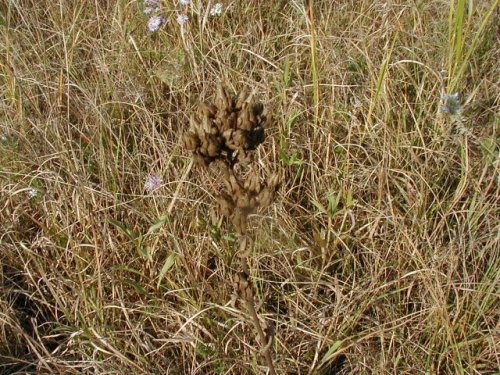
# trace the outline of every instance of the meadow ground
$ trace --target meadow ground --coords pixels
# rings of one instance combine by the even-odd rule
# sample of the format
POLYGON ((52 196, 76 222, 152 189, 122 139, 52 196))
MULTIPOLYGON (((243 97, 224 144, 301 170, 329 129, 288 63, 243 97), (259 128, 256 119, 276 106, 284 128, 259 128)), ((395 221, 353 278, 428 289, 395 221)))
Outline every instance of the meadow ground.
POLYGON ((221 215, 215 198, 222 187, 213 172, 195 165, 182 140, 200 101, 213 100, 218 82, 223 82, 234 95, 245 87, 253 89, 273 119, 255 159, 263 178, 274 172, 283 180, 272 206, 252 216, 249 223, 254 241, 249 266, 260 321, 275 332, 270 351, 277 374, 488 374, 500 369, 499 346, 499 102, 499 1, 427 0, 222 1, 219 10, 208 0, 148 2, 138 0, 94 1, 3 0, 0 6, 0 374, 265 374, 268 370, 250 317, 242 302, 231 303, 238 241, 232 223, 221 215))

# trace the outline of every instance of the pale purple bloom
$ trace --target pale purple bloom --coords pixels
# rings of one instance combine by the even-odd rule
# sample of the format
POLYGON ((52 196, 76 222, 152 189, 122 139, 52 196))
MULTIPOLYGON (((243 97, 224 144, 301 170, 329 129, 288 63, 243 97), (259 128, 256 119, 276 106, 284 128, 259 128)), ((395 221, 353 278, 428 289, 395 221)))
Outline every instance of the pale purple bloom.
POLYGON ((161 25, 165 22, 165 19, 161 16, 153 16, 149 19, 148 26, 149 30, 153 32, 158 30, 161 25))
POLYGON ((149 6, 145 8, 144 9, 144 14, 148 15, 152 13, 152 12, 156 9, 150 6, 149 6))
POLYGON ((221 16, 222 12, 222 4, 220 3, 216 3, 211 9, 210 11, 210 15, 213 17, 217 17, 221 16))
POLYGON ((145 181, 144 189, 145 189, 147 193, 151 193, 162 184, 162 180, 160 177, 156 176, 150 176, 146 182, 145 181))
POLYGON ((178 13, 176 17, 176 20, 178 24, 179 24, 182 28, 187 21, 188 21, 188 17, 187 15, 182 13, 178 13))

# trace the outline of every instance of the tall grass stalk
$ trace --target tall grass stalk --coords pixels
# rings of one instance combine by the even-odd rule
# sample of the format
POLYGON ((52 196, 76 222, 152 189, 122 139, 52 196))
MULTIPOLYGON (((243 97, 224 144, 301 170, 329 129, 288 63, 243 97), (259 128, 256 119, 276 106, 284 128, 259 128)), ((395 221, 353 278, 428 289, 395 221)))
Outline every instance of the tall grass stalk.
POLYGON ((448 42, 449 47, 448 68, 448 92, 453 92, 457 87, 465 72, 467 67, 471 62, 471 58, 478 47, 486 27, 491 21, 491 17, 498 13, 499 0, 494 0, 480 20, 477 29, 474 30, 474 24, 472 24, 471 15, 475 9, 465 0, 459 0, 455 9, 455 1, 450 1, 448 42), (464 27, 466 4, 469 4, 469 22, 464 34, 464 27), (464 54, 466 37, 473 33, 469 46, 464 54))
POLYGON ((314 118, 314 122, 316 125, 319 119, 320 99, 320 86, 318 73, 317 54, 316 26, 315 20, 314 7, 314 0, 306 0, 306 15, 307 21, 309 28, 310 38, 311 70, 311 77, 313 88, 313 96, 314 118))

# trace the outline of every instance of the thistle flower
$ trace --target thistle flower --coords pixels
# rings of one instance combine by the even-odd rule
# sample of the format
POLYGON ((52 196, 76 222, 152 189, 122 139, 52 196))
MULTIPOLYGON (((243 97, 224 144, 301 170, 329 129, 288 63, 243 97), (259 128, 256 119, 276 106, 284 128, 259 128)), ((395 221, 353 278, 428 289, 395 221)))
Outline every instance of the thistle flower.
POLYGON ((150 176, 144 185, 144 190, 148 193, 150 194, 151 193, 162 184, 162 180, 160 177, 156 176, 150 176))
POLYGON ((176 20, 178 24, 182 27, 183 27, 188 20, 188 16, 187 15, 182 13, 178 13, 176 17, 176 20))
POLYGON ((453 93, 449 94, 443 94, 441 95, 441 99, 444 103, 441 107, 442 112, 453 115, 457 113, 458 112, 460 108, 460 104, 459 97, 458 93, 453 93))
POLYGON ((158 30, 161 25, 165 22, 165 19, 161 16, 153 16, 149 19, 148 24, 148 26, 149 30, 153 32, 158 30))
POLYGON ((220 17, 222 13, 222 5, 221 3, 217 3, 211 8, 210 13, 210 15, 213 17, 220 17))

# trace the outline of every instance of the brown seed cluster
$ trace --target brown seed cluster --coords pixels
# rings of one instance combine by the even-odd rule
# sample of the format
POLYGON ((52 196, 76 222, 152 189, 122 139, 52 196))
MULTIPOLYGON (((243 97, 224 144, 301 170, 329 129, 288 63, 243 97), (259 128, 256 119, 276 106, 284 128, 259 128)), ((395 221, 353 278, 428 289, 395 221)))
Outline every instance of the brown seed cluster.
POLYGON ((246 232, 248 216, 270 205, 274 198, 279 185, 278 175, 273 175, 265 180, 261 181, 258 171, 250 166, 245 178, 242 172, 243 168, 235 166, 248 166, 253 159, 254 150, 264 141, 265 137, 264 129, 270 121, 264 113, 264 106, 260 103, 255 102, 252 95, 246 90, 242 91, 236 98, 232 98, 221 84, 218 89, 215 105, 210 103, 201 103, 196 115, 192 116, 190 129, 185 138, 186 148, 192 152, 196 160, 203 166, 207 166, 213 162, 218 161, 223 173, 223 178, 226 191, 219 194, 217 198, 223 215, 230 217, 238 233, 242 234, 246 232))
POLYGON ((256 213, 259 209, 268 207, 273 202, 277 190, 280 184, 278 176, 274 174, 266 180, 261 182, 258 173, 253 169, 244 181, 236 176, 233 171, 229 170, 224 181, 228 192, 223 192, 217 196, 218 202, 221 208, 222 214, 230 217, 238 233, 245 233, 247 226, 247 220, 249 215, 256 213))
POLYGON ((225 88, 220 85, 215 105, 210 103, 200 103, 197 115, 190 117, 191 128, 185 138, 186 148, 191 151, 198 162, 207 165, 217 160, 223 160, 231 167, 238 163, 246 166, 251 160, 251 151, 264 141, 265 136, 264 129, 268 122, 262 103, 255 103, 252 95, 246 90, 242 91, 236 100, 230 96, 225 88))

